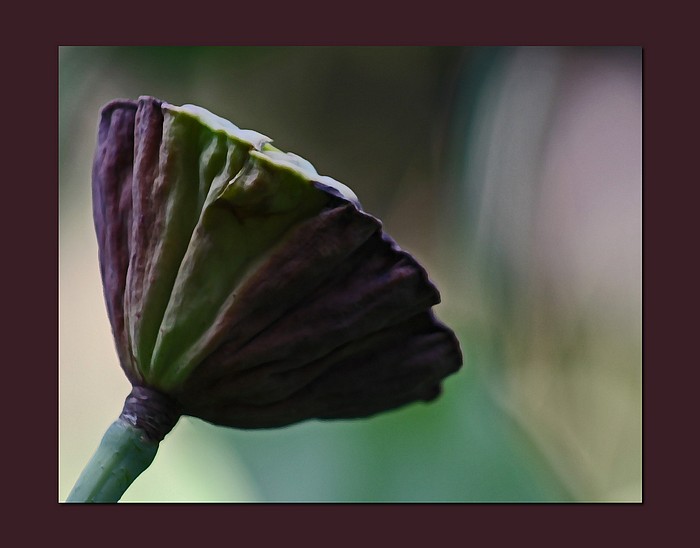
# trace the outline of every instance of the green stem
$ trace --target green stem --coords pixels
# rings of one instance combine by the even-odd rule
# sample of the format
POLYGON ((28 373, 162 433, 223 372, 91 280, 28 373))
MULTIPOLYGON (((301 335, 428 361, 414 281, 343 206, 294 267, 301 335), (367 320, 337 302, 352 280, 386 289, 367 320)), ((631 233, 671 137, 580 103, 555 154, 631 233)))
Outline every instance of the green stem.
POLYGON ((66 502, 95 502, 112 503, 117 502, 132 483, 153 461, 160 442, 151 440, 142 429, 127 422, 121 417, 109 427, 93 457, 86 466, 68 497, 66 502))

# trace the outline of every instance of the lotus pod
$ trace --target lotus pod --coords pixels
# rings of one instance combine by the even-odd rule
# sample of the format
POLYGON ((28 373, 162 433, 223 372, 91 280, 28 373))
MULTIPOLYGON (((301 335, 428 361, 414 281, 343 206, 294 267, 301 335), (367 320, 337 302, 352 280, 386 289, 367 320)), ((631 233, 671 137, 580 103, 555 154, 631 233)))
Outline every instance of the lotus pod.
POLYGON ((431 308, 440 301, 439 293, 417 261, 382 231, 381 221, 363 211, 355 195, 341 183, 320 174, 301 157, 275 149, 264 135, 239 128, 201 108, 190 105, 177 107, 148 96, 135 101, 117 100, 102 109, 93 172, 93 205, 104 294, 120 363, 133 387, 132 398, 149 391, 164 396, 176 413, 194 416, 215 424, 241 428, 274 428, 313 418, 336 419, 368 416, 419 400, 429 401, 439 394, 442 380, 463 364, 455 334, 435 318, 431 308))

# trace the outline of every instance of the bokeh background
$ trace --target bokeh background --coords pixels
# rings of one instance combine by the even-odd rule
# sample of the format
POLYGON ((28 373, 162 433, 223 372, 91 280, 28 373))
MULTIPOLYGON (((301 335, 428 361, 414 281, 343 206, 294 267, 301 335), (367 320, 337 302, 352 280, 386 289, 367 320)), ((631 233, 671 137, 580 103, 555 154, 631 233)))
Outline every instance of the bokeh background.
POLYGON ((153 95, 174 104, 196 103, 236 123, 272 137, 279 148, 297 153, 354 190, 367 211, 383 219, 386 231, 425 265, 444 297, 436 313, 458 333, 466 366, 446 381, 442 398, 430 404, 416 404, 366 420, 304 423, 271 431, 228 430, 185 417, 165 439, 153 464, 125 494, 123 501, 358 502, 488 502, 641 501, 642 493, 641 227, 642 53, 640 48, 523 47, 59 47, 59 499, 63 501, 109 425, 118 415, 130 388, 118 365, 102 296, 90 202, 90 174, 99 108, 113 98, 153 95))

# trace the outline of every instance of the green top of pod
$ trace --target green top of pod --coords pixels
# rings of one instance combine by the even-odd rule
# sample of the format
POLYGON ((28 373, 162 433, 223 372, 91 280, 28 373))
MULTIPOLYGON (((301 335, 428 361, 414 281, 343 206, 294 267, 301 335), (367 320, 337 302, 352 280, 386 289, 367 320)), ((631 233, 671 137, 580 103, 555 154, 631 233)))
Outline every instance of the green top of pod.
POLYGON ((245 130, 197 105, 174 106, 146 96, 137 101, 116 101, 104 106, 94 170, 95 219, 106 276, 105 288, 121 361, 132 383, 149 385, 167 393, 180 385, 199 361, 219 343, 222 335, 221 326, 228 311, 236 305, 236 289, 294 225, 321 212, 332 194, 358 205, 356 196, 345 186, 331 178, 319 175, 311 163, 295 154, 283 152, 271 145, 271 139, 256 131, 245 130), (117 247, 126 240, 128 250, 117 247), (132 199, 125 203, 123 196, 130 194, 132 199))

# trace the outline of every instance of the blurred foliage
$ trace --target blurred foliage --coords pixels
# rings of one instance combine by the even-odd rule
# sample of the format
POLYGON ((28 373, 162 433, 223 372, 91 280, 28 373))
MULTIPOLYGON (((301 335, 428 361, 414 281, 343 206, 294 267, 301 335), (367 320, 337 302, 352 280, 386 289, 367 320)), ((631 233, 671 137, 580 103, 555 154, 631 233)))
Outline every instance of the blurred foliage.
POLYGON ((352 187, 368 211, 384 220, 386 230, 425 265, 443 294, 437 314, 457 331, 465 356, 465 368, 446 382, 443 396, 429 405, 417 404, 363 421, 311 422, 271 431, 226 430, 185 418, 163 442, 156 460, 127 493, 124 500, 339 501, 536 501, 641 500, 641 261, 636 253, 641 246, 641 175, 634 160, 641 150, 641 123, 636 127, 641 74, 639 50, 620 48, 294 47, 72 47, 59 49, 60 348, 59 497, 63 500, 109 423, 117 416, 129 389, 117 364, 100 289, 90 205, 90 169, 99 107, 113 98, 152 95, 175 104, 196 103, 236 123, 272 137, 278 147, 307 157, 318 169, 352 187), (602 112, 607 125, 587 127, 602 112), (593 135, 593 144, 575 139, 593 135))

